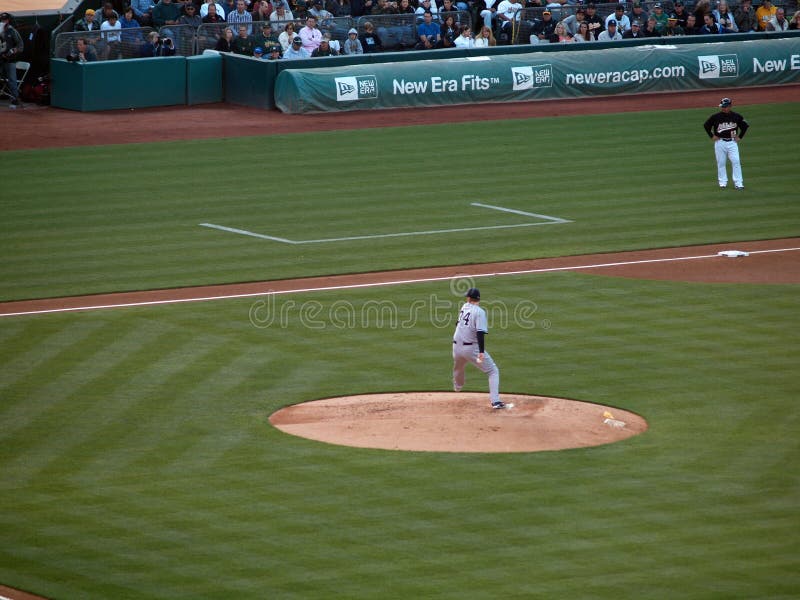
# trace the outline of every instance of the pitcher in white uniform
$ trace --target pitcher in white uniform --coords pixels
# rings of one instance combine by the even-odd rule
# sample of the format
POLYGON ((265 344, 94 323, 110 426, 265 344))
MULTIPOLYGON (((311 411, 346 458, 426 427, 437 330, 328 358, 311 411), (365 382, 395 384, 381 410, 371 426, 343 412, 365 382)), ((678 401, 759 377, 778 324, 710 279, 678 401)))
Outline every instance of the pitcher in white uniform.
POLYGON ((495 409, 502 409, 507 407, 500 399, 499 392, 499 370, 489 353, 485 351, 485 336, 488 332, 487 318, 484 309, 479 306, 480 300, 480 291, 476 288, 470 288, 466 294, 466 301, 460 311, 453 339, 453 385, 456 392, 460 391, 463 387, 465 382, 465 367, 470 362, 488 376, 491 407, 495 409))

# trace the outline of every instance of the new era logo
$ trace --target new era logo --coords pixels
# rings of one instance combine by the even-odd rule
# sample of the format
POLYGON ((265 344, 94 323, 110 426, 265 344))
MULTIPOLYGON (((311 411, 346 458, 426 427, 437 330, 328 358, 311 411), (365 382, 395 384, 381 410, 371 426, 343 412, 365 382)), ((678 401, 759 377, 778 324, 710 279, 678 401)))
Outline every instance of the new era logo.
POLYGON ((738 77, 738 56, 734 54, 728 54, 725 55, 698 56, 699 71, 698 75, 700 79, 711 79, 731 77, 738 77))
POLYGON ((714 60, 715 61, 703 60, 701 57, 700 62, 700 66, 701 76, 706 75, 706 76, 710 73, 715 73, 719 70, 719 66, 718 61, 714 60))
POLYGON ((335 77, 336 95, 337 101, 352 101, 378 97, 378 91, 377 78, 371 74, 367 76, 343 77, 335 77))
POLYGON ((532 76, 526 73, 518 72, 513 72, 514 80, 514 85, 517 87, 521 87, 525 86, 530 87, 532 86, 532 76))
POLYGON ((545 65, 522 67, 512 67, 512 79, 513 85, 512 90, 517 91, 526 90, 543 87, 552 87, 553 83, 552 65, 545 65))
POLYGON ((533 89, 533 71, 532 67, 512 67, 513 89, 515 91, 533 89))
POLYGON ((340 98, 344 96, 349 96, 353 95, 356 91, 356 86, 350 84, 350 83, 343 81, 337 79, 336 83, 337 85, 337 98, 340 98))

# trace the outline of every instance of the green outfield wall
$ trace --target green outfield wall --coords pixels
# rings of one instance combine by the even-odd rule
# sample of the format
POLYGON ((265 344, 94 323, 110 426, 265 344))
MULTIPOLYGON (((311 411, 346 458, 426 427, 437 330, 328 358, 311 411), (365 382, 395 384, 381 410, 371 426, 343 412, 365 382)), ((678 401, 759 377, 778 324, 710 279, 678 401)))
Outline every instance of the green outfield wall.
POLYGON ((223 68, 223 59, 218 53, 209 53, 196 56, 186 57, 186 77, 187 81, 186 100, 187 104, 191 105, 221 102, 223 98, 222 80, 223 68))
POLYGON ((517 54, 464 56, 441 60, 368 64, 323 68, 285 68, 277 76, 274 93, 276 107, 287 113, 323 112, 388 108, 522 101, 657 92, 800 83, 800 36, 786 38, 695 44, 664 44, 595 50, 517 54))
POLYGON ((294 61, 266 61, 225 53, 208 52, 201 55, 119 60, 80 64, 51 59, 52 105, 82 111, 225 102, 267 109, 278 107, 285 112, 313 112, 529 100, 760 85, 775 85, 800 82, 800 32, 788 32, 776 37, 727 35, 722 43, 697 43, 698 37, 584 44, 497 47, 478 50, 443 50, 370 54, 294 61))
POLYGON ((146 58, 85 63, 69 62, 63 59, 51 59, 51 73, 52 87, 51 104, 56 107, 82 111, 91 111, 187 104, 187 70, 185 57, 146 58))
POLYGON ((52 85, 51 104, 56 107, 82 111, 91 111, 218 102, 223 101, 222 74, 223 60, 216 52, 197 56, 185 57, 181 56, 104 61, 85 63, 69 62, 63 59, 52 59, 50 64, 52 85))

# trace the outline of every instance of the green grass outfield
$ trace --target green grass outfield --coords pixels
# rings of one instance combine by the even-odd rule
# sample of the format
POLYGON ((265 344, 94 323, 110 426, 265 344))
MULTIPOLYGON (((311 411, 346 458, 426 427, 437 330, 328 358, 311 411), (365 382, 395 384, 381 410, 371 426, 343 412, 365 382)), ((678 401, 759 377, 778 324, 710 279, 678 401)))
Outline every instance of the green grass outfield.
POLYGON ((739 107, 753 125, 741 147, 748 190, 740 197, 718 191, 712 146, 701 126, 713 109, 674 111, 318 133, 298 135, 2 153, 3 215, 0 225, 0 300, 282 278, 418 266, 443 265, 797 235, 799 223, 795 184, 796 131, 786 124, 800 120, 799 103, 739 107), (471 206, 475 202, 571 220, 570 225, 550 225, 297 245, 247 237, 200 227, 199 223, 211 223, 294 240, 303 240, 517 225, 533 221, 524 216, 471 206))
MULTIPOLYGON (((493 323, 488 346, 502 370, 503 391, 565 397, 620 406, 644 415, 651 427, 645 434, 614 445, 557 452, 488 455, 396 452, 339 447, 288 436, 269 426, 268 416, 281 406, 320 397, 385 391, 449 390, 451 322, 439 323, 417 304, 459 306, 447 282, 276 297, 270 309, 285 317, 260 328, 249 320, 256 299, 0 319, 0 582, 56 598, 796 598, 800 593, 800 439, 798 435, 798 287, 639 281, 565 272, 478 280, 486 300, 513 307, 535 302, 534 329, 513 320, 493 323), (376 320, 366 307, 389 300, 399 323, 376 320), (341 328, 336 318, 344 306, 356 317, 355 327, 341 328), (302 311, 316 311, 313 327, 302 311)), ((798 235, 798 206, 792 180, 795 141, 785 127, 799 116, 797 104, 741 107, 753 127, 742 145, 747 192, 717 190, 711 148, 699 126, 708 111, 666 112, 71 150, 4 153, 0 171, 23 169, 2 221, 2 298, 15 298, 409 266, 798 235), (515 213, 462 214, 475 201, 573 220, 568 224, 295 246, 199 228, 202 221, 304 239, 478 222, 517 223, 515 213), (298 157, 296 172, 267 157, 276 144, 298 157), (45 184, 32 185, 42 164, 53 165, 45 184), (390 161, 392 179, 369 174, 390 161), (352 163, 344 156, 360 146, 364 159, 352 163), (215 164, 186 177, 198 160, 215 164), (88 171, 97 188, 91 192, 82 184, 88 171), (486 138, 485 157, 473 148, 486 138)), ((486 390, 485 378, 474 369, 467 377, 470 391, 486 390)))

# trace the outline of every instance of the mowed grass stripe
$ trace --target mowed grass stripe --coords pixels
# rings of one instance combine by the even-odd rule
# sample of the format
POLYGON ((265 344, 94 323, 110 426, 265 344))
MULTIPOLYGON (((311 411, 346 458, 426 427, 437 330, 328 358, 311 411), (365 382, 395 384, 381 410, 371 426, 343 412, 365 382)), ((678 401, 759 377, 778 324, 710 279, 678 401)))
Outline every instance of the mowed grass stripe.
MULTIPOLYGON (((73 348, 81 343, 88 336, 102 326, 99 322, 88 325, 75 322, 63 327, 55 326, 44 332, 29 320, 21 319, 14 322, 5 323, 0 331, 6 337, 0 347, 0 390, 6 398, 12 398, 23 393, 19 388, 26 389, 40 378, 38 374, 30 375, 44 363, 55 358, 63 359, 73 348)), ((0 414, 9 407, 10 403, 2 403, 0 407, 0 414)))
POLYGON ((77 451, 86 440, 92 440, 86 452, 91 453, 96 450, 98 428, 114 418, 128 403, 141 401, 137 394, 121 392, 114 387, 125 385, 120 379, 120 373, 129 373, 128 367, 138 354, 152 355, 146 345, 164 335, 158 328, 134 322, 121 323, 118 319, 84 339, 81 346, 92 350, 83 356, 73 347, 73 359, 57 363, 66 368, 60 373, 49 370, 53 378, 42 377, 42 384, 29 390, 29 396, 18 401, 29 402, 33 397, 43 402, 38 413, 29 412, 10 425, 6 443, 11 444, 24 459, 9 467, 23 480, 40 474, 44 475, 48 469, 61 470, 64 466, 61 461, 72 464, 71 451, 77 451), (56 440, 42 438, 42 432, 54 429, 69 432, 56 440), (109 380, 115 382, 111 389, 106 387, 109 380), (109 401, 113 394, 114 402, 109 401))
POLYGON ((170 464, 173 456, 179 456, 195 444, 203 441, 203 432, 197 412, 191 408, 196 402, 190 395, 183 404, 173 397, 172 390, 186 385, 187 377, 195 382, 197 372, 202 372, 208 363, 213 345, 203 343, 211 340, 184 339, 178 332, 169 332, 152 344, 130 354, 128 368, 134 373, 121 390, 112 386, 107 389, 108 397, 129 396, 138 400, 127 405, 115 404, 98 406, 87 416, 97 424, 93 435, 64 456, 64 460, 76 462, 76 475, 90 479, 101 477, 115 477, 118 470, 154 476, 158 468, 170 464), (155 351, 162 357, 156 369, 149 368, 146 364, 155 351), (194 423, 190 429, 200 438, 195 443, 185 430, 188 422, 194 423), (136 463, 146 463, 146 468, 132 469, 136 463), (103 441, 103 452, 97 452, 97 444, 103 441), (180 430, 181 436, 173 435, 180 430))
POLYGON ((470 139, 481 139, 481 158, 476 165, 473 145, 451 143, 466 130, 464 124, 273 137, 184 142, 91 149, 4 153, 10 166, 31 170, 39 157, 53 158, 52 193, 34 196, 26 179, 11 178, 9 216, 0 227, 8 236, 0 236, 0 297, 9 299, 266 279, 464 262, 479 245, 481 262, 717 241, 794 236, 798 210, 792 199, 790 158, 776 149, 791 146, 790 133, 775 116, 776 110, 789 120, 800 108, 795 104, 745 107, 752 127, 742 146, 747 183, 753 192, 722 197, 715 184, 712 149, 699 125, 710 111, 699 110, 575 117, 469 124, 470 139), (474 209, 472 200, 574 220, 568 225, 428 236, 424 239, 362 240, 298 249, 201 228, 197 224, 208 222, 294 239, 318 239, 517 222, 513 216, 474 209), (284 166, 270 163, 257 170, 241 165, 241 156, 260 156, 266 147, 291 146, 302 176, 287 181, 284 166), (86 159, 117 160, 116 154, 142 176, 126 182, 114 177, 91 177, 92 188, 86 189, 86 159), (698 123, 696 138, 674 129, 675 120, 698 123), (217 156, 208 169, 197 172, 196 156, 217 156), (660 153, 653 154, 653 132, 659 132, 660 153), (625 131, 625 156, 615 147, 625 131), (424 132, 427 146, 420 155, 420 134, 424 132), (353 160, 353 148, 370 160, 353 160), (575 144, 591 130, 586 144, 575 144), (756 165, 771 164, 768 173, 756 165), (414 156, 410 163, 397 157, 414 156))
MULTIPOLYGON (((4 377, 7 381, 4 387, 2 409, 5 425, 0 433, 0 437, 5 442, 19 448, 18 444, 26 445, 35 442, 36 421, 51 410, 62 410, 70 391, 81 385, 94 376, 93 359, 85 355, 85 349, 108 335, 105 322, 97 321, 86 326, 75 322, 63 325, 64 329, 48 330, 47 337, 32 335, 26 339, 33 340, 40 339, 51 344, 40 346, 41 356, 35 356, 33 348, 22 354, 19 361, 9 363, 10 369, 4 377), (14 373, 14 367, 19 367, 18 372, 14 373), (29 401, 36 397, 35 404, 29 401), (18 364, 23 361, 27 366, 18 364)), ((68 411, 75 411, 72 406, 68 411)))

